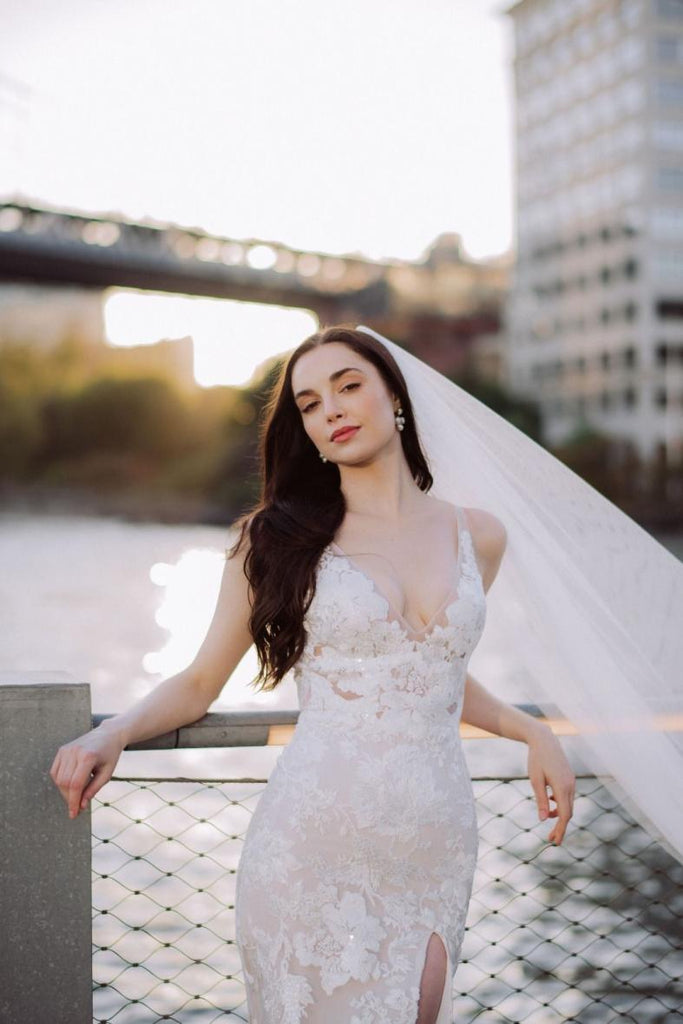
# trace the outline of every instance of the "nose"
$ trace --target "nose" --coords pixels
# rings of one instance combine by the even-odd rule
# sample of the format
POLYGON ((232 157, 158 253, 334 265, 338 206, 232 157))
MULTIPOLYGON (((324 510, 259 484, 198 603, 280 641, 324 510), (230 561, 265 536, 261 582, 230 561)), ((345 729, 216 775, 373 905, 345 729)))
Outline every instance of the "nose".
POLYGON ((336 396, 330 395, 329 397, 322 399, 326 417, 329 421, 339 417, 343 413, 337 402, 336 396))

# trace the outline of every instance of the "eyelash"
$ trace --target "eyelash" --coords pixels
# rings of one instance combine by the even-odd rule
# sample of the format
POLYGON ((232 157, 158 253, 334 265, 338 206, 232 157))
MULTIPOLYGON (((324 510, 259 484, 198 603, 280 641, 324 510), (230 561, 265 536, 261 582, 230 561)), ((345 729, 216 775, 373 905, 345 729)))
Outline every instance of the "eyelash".
MULTIPOLYGON (((350 388, 354 389, 360 387, 360 382, 350 382, 341 389, 342 392, 350 388)), ((313 402, 302 408, 302 414, 305 414, 311 410, 316 404, 316 402, 313 402)))

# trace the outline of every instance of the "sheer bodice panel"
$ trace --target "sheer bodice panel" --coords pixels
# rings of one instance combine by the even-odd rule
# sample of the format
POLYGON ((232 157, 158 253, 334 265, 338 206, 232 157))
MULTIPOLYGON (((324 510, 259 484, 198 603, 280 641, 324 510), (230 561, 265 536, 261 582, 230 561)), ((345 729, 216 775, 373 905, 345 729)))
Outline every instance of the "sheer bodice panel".
POLYGON ((319 567, 316 592, 306 618, 308 642, 294 670, 301 712, 323 712, 331 723, 335 718, 360 725, 367 721, 372 729, 412 727, 415 716, 439 717, 444 714, 460 716, 468 661, 483 631, 486 614, 485 597, 469 531, 465 528, 459 531, 459 551, 450 595, 438 614, 423 630, 413 630, 379 591, 374 581, 332 543, 323 553, 319 567), (379 718, 388 720, 379 726, 379 718))

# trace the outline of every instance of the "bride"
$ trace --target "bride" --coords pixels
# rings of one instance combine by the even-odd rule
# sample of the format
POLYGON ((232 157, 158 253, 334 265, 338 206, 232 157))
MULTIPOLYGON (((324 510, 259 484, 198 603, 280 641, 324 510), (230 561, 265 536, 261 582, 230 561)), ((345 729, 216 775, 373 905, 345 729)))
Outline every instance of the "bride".
POLYGON ((50 773, 74 819, 111 777, 124 747, 202 718, 252 643, 256 645, 260 669, 256 683, 271 689, 291 670, 299 693, 300 714, 294 737, 279 759, 249 827, 238 873, 236 924, 252 1024, 445 1024, 452 1020, 451 986, 463 936, 477 853, 475 804, 458 731, 460 721, 528 745, 528 774, 541 820, 556 819, 546 839, 560 845, 573 811, 575 778, 559 741, 547 725, 495 697, 466 670, 484 629, 487 597, 506 553, 507 530, 496 508, 468 507, 429 494, 433 481, 404 374, 388 347, 362 327, 332 326, 315 333, 290 354, 269 403, 262 434, 263 492, 258 506, 240 520, 238 538, 227 557, 213 619, 193 662, 132 707, 58 749, 50 773))

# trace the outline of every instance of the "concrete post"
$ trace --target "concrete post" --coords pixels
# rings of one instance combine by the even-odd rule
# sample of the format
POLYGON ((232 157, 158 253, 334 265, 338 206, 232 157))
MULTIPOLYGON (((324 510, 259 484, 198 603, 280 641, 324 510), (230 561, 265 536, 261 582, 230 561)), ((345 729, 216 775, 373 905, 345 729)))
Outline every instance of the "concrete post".
MULTIPOLYGON (((63 800, 48 773, 58 747, 91 728, 90 688, 88 684, 55 681, 55 675, 37 672, 17 673, 0 673, 0 921, 2 954, 0 958, 0 1023, 45 1022, 52 1024, 92 1024, 92 989, 91 826, 89 810, 70 820, 63 800)), ((70 678, 59 672, 61 680, 70 678)))

